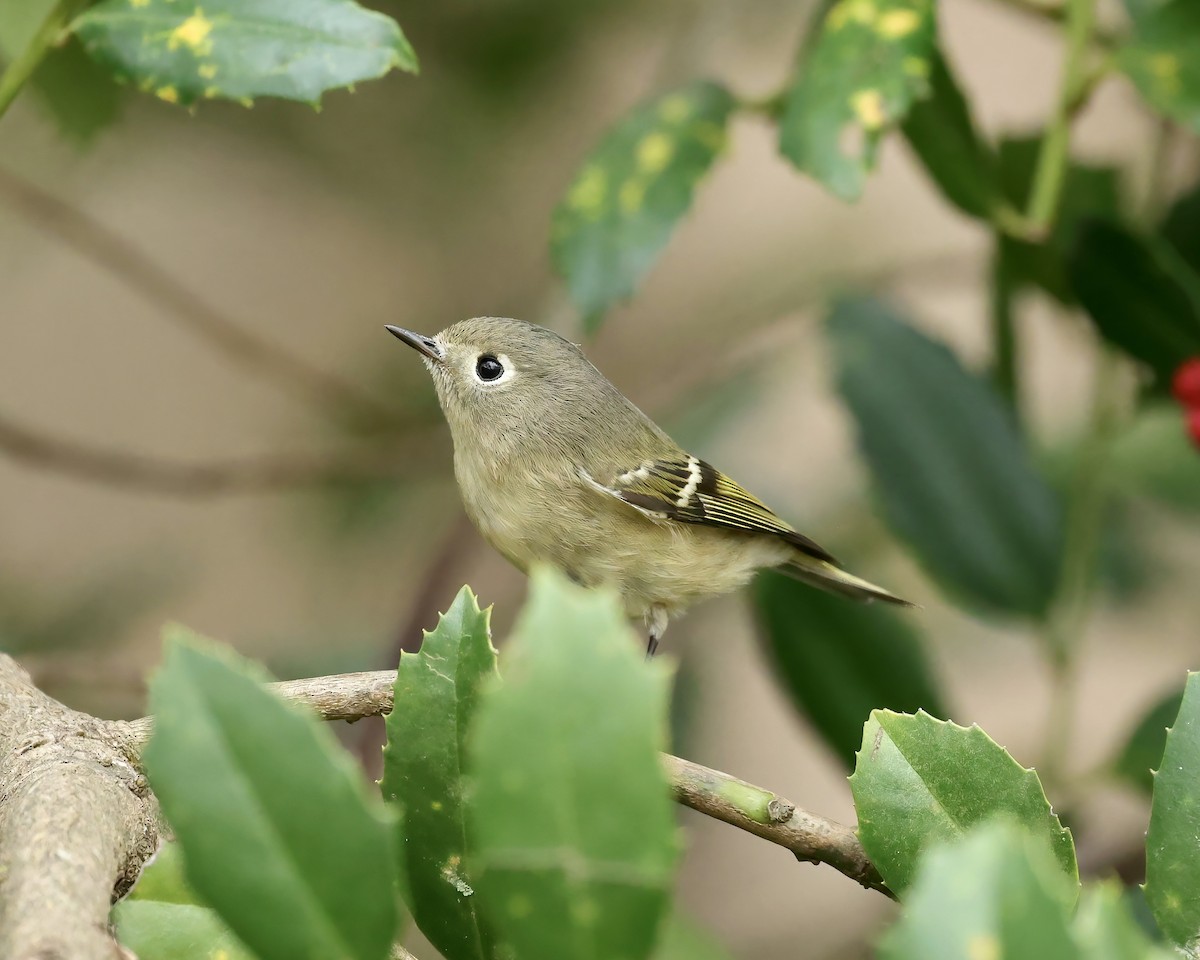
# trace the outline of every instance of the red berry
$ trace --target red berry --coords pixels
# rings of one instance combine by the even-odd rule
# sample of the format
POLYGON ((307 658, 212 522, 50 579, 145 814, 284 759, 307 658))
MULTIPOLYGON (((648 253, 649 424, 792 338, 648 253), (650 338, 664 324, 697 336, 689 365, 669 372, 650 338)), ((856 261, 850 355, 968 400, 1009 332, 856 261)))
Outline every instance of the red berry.
MULTIPOLYGON (((1200 356, 1183 362, 1176 371, 1173 378, 1172 389, 1175 397, 1186 409, 1193 410, 1200 408, 1200 356)), ((1190 418, 1189 423, 1195 424, 1194 418, 1190 418)))
POLYGON ((1187 432, 1196 448, 1200 448, 1200 407, 1194 407, 1186 411, 1185 415, 1187 432))

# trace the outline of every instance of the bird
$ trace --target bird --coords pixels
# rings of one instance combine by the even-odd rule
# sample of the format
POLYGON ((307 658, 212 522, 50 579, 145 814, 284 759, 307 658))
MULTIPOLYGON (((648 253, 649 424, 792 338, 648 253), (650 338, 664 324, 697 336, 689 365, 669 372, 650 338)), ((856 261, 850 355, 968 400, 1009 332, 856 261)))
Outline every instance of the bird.
POLYGON ((801 533, 725 473, 680 447, 588 361, 580 346, 544 327, 508 317, 476 317, 455 323, 431 337, 389 324, 384 329, 418 352, 430 374, 454 444, 454 471, 466 512, 483 537, 523 573, 538 564, 552 564, 581 586, 615 586, 629 618, 645 623, 648 657, 654 656, 670 621, 698 601, 742 587, 761 569, 774 568, 805 583, 852 599, 913 606, 893 593, 846 571, 829 552, 801 533))

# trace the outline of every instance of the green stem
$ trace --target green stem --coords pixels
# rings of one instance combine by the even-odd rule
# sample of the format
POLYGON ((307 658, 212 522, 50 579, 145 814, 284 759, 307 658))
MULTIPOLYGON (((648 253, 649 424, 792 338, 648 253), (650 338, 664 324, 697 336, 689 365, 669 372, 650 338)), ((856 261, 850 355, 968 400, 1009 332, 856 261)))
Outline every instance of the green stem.
POLYGON ((60 0, 52 8, 25 48, 0 76, 0 117, 4 114, 36 70, 51 46, 55 44, 75 10, 78 0, 60 0))
POLYGON ((1003 250, 1004 239, 998 235, 994 237, 994 249, 992 261, 990 316, 993 347, 993 380, 998 391, 1008 404, 1015 417, 1019 421, 1018 350, 1013 308, 1012 286, 1009 280, 1003 250))
POLYGON ((1067 24, 1067 43, 1066 60, 1055 109, 1047 128, 1038 158, 1026 217, 1033 229, 1045 232, 1052 226, 1057 211, 1066 174, 1070 139, 1071 119, 1085 101, 1079 91, 1088 88, 1087 55, 1094 22, 1095 0, 1071 0, 1066 10, 1067 24))
POLYGON ((1076 459, 1069 488, 1062 560, 1055 600, 1048 617, 1044 634, 1051 660, 1052 696, 1044 759, 1040 767, 1044 782, 1055 782, 1063 771, 1070 745, 1076 681, 1076 656, 1087 620, 1097 560, 1110 491, 1105 482, 1104 469, 1126 405, 1120 357, 1104 348, 1097 370, 1091 418, 1076 459))

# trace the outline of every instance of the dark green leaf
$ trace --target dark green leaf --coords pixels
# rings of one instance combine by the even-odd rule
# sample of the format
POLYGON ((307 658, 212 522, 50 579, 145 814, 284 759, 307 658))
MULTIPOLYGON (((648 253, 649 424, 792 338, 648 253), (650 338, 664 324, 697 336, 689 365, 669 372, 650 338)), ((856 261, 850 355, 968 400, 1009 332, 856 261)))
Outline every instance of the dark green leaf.
MULTIPOLYGON (((1041 244, 1019 242, 1006 235, 1001 239, 1000 254, 1009 280, 1016 289, 1025 286, 1038 287, 1065 305, 1075 305, 1075 295, 1066 273, 1066 260, 1079 225, 1086 218, 1115 217, 1120 209, 1119 173, 1114 167, 1090 165, 1072 162, 1068 166, 1064 179, 1056 218, 1049 237, 1041 244)), ((1023 210, 1027 205, 1042 143, 1041 137, 1004 139, 998 154, 1004 192, 1010 205, 1023 210)))
POLYGON ((988 382, 964 370, 950 351, 902 322, 888 307, 878 301, 856 298, 839 301, 828 320, 840 366, 840 389, 857 421, 860 443, 873 475, 887 521, 912 547, 921 563, 951 592, 974 607, 1005 614, 1044 615, 1057 582, 1062 536, 1061 507, 1047 483, 1034 469, 1005 406, 988 382))
POLYGON ((1031 837, 1009 822, 983 824, 957 843, 935 847, 924 858, 899 922, 884 936, 879 954, 884 960, 1083 960, 1068 931, 1067 908, 1074 893, 1040 839, 1031 837))
POLYGON ((555 211, 551 231, 551 253, 556 269, 565 279, 572 299, 583 313, 588 331, 597 329, 606 310, 631 294, 657 257, 691 203, 695 186, 725 147, 727 121, 735 101, 724 87, 711 82, 695 82, 639 105, 611 130, 585 163, 555 211))
POLYGON ((756 584, 756 606, 762 639, 777 669, 773 672, 834 752, 851 769, 862 738, 863 725, 873 709, 884 708, 910 713, 921 709, 942 716, 946 715, 918 636, 904 614, 878 605, 860 604, 814 589, 775 572, 761 574, 756 584))
POLYGON ((198 905, 141 900, 126 900, 113 907, 112 918, 119 941, 136 955, 137 960, 255 960, 255 956, 233 936, 213 910, 198 905))
POLYGON ((933 4, 927 0, 840 0, 826 12, 820 10, 818 32, 806 46, 805 54, 788 91, 780 124, 780 150, 791 161, 843 199, 852 200, 860 196, 867 175, 875 166, 880 141, 887 131, 905 118, 914 102, 927 95, 936 39, 936 28, 933 4))
POLYGON ((1160 3, 1140 3, 1130 10, 1134 22, 1133 37, 1117 53, 1116 62, 1152 107, 1165 116, 1189 127, 1194 131, 1200 131, 1200 7, 1192 0, 1168 0, 1160 3))
POLYGON ((1182 691, 1176 691, 1169 694, 1151 708, 1133 730, 1128 740, 1115 761, 1113 771, 1116 775, 1149 794, 1152 790, 1154 782, 1152 771, 1158 769, 1163 757, 1167 728, 1176 720, 1182 700, 1182 691))
POLYGON ((1120 886, 1114 882, 1085 888, 1072 927, 1074 938, 1079 947, 1082 960, 1170 960, 1171 954, 1157 946, 1140 926, 1130 909, 1129 903, 1120 886))
POLYGON ((234 932, 264 960, 381 960, 388 952, 397 921, 390 829, 368 799, 359 769, 317 718, 281 701, 260 685, 261 673, 224 650, 206 649, 183 629, 169 630, 164 666, 151 684, 151 705, 157 727, 143 757, 151 783, 184 852, 188 884, 215 909, 234 932))
POLYGON ((1022 767, 977 726, 967 728, 920 713, 915 716, 876 710, 865 726, 862 744, 850 782, 859 821, 859 834, 866 851, 891 889, 901 893, 912 881, 922 852, 933 844, 959 838, 972 827, 1000 816, 1010 818, 1054 851, 1061 868, 1074 883, 1078 878, 1073 839, 1052 811, 1035 772, 1022 767))
POLYGON ((1129 427, 1114 443, 1107 468, 1109 480, 1115 488, 1128 495, 1145 497, 1173 508, 1200 513, 1200 457, 1186 434, 1183 411, 1173 402, 1143 408, 1129 427))
POLYGON ((1161 766, 1155 776, 1149 829, 1147 835, 1146 898, 1161 930, 1170 940, 1193 956, 1200 950, 1200 840, 1200 707, 1200 673, 1188 673, 1182 702, 1175 723, 1167 735, 1161 766))
POLYGON ((1156 238, 1141 237, 1114 223, 1090 220, 1080 228, 1068 265, 1070 280, 1077 296, 1105 339, 1150 367, 1160 385, 1167 385, 1181 361, 1200 354, 1200 279, 1168 244, 1156 238))
POLYGON ((54 119, 61 133, 85 146, 119 118, 123 91, 113 82, 111 74, 86 55, 78 42, 73 40, 48 52, 31 79, 31 88, 54 119))
POLYGON ((1168 242, 1195 273, 1200 274, 1200 183, 1177 199, 1171 206, 1159 227, 1159 233, 1168 242))
POLYGON ((978 134, 967 102, 943 54, 935 48, 930 61, 930 95, 913 104, 902 126, 905 136, 930 176, 946 198, 966 214, 984 220, 990 219, 1003 200, 996 157, 991 148, 978 134))
POLYGON ((473 847, 464 804, 464 779, 466 739, 483 684, 496 678, 496 656, 490 640, 488 611, 481 611, 474 595, 465 585, 433 632, 426 632, 419 653, 401 655, 395 688, 395 708, 388 718, 382 787, 384 797, 399 808, 403 824, 400 871, 406 876, 409 904, 418 927, 447 960, 485 960, 495 955, 494 939, 479 913, 479 904, 468 868, 473 847))
POLYGON ((563 960, 640 960, 650 955, 667 908, 677 853, 673 812, 659 757, 666 735, 666 667, 646 660, 615 595, 580 589, 548 569, 534 570, 530 597, 506 649, 505 684, 490 688, 479 708, 471 743, 472 772, 476 783, 469 806, 477 829, 480 896, 486 910, 518 957, 563 960))
POLYGON ((79 16, 72 25, 88 53, 117 77, 172 103, 190 104, 202 98, 223 98, 246 101, 265 95, 316 103, 325 91, 381 76, 394 68, 415 72, 418 61, 395 20, 347 0, 211 0, 199 6, 194 0, 102 0, 79 16))

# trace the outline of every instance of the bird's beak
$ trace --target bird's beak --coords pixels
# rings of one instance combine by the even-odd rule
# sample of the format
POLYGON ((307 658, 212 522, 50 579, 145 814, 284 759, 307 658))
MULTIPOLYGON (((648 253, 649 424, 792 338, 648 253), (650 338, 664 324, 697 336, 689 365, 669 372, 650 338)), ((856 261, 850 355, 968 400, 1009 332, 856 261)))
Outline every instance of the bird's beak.
POLYGON ((442 362, 444 353, 434 339, 405 329, 390 325, 385 325, 385 329, 393 335, 428 358, 436 362, 442 362))

